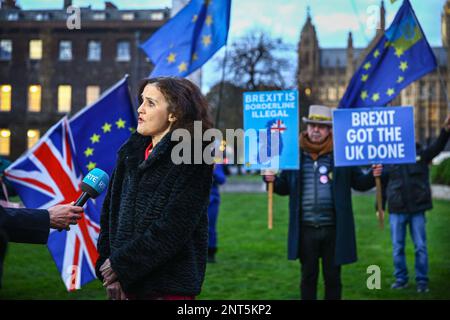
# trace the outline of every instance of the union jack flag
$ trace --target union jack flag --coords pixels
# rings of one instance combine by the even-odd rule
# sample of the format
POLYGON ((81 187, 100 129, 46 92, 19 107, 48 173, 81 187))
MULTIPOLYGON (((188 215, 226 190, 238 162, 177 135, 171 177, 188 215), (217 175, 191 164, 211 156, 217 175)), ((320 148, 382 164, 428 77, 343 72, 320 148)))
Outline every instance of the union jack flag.
MULTIPOLYGON (((81 172, 77 166, 76 157, 72 135, 67 117, 65 117, 49 129, 42 139, 32 148, 5 170, 6 177, 13 185, 26 207, 47 209, 58 204, 66 204, 76 200, 81 193, 81 172)), ((95 279, 95 264, 98 257, 96 246, 99 230, 99 213, 90 200, 87 205, 81 220, 68 231, 51 230, 47 246, 66 286, 67 290, 72 291, 78 289, 84 284, 95 279)))

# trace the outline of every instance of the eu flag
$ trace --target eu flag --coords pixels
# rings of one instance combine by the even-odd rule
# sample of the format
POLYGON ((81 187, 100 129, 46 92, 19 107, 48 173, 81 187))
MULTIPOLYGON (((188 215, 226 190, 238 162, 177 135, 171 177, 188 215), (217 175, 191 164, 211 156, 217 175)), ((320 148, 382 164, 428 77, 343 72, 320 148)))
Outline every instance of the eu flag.
MULTIPOLYGON (((136 112, 132 104, 128 88, 127 75, 107 91, 92 105, 85 108, 75 115, 70 120, 70 125, 77 154, 76 159, 81 171, 84 177, 91 169, 98 167, 111 176, 116 163, 116 154, 121 145, 126 141, 135 130, 137 125, 136 112)), ((104 192, 95 201, 96 210, 101 213, 101 208, 105 194, 104 192)))
POLYGON ((395 98, 401 90, 417 79, 434 70, 437 66, 436 59, 428 43, 409 1, 404 0, 390 27, 386 31, 377 44, 368 55, 351 80, 347 89, 339 104, 339 108, 349 108, 378 106, 385 105, 395 98))
POLYGON ((185 77, 200 67, 217 51, 226 43, 228 34, 231 0, 191 0, 189 4, 159 29, 144 43, 140 46, 154 64, 155 66, 150 76, 152 77, 161 76, 174 76, 185 77))

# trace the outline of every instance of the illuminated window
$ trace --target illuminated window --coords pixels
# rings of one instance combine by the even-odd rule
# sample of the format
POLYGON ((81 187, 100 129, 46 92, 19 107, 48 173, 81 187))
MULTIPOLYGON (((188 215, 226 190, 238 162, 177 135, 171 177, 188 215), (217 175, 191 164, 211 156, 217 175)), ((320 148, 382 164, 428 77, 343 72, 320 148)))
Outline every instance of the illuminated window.
POLYGON ((12 54, 12 41, 10 40, 3 39, 1 40, 0 41, 0 60, 11 60, 12 54))
POLYGON ((100 41, 99 41, 92 40, 88 42, 88 55, 87 59, 90 61, 99 61, 101 58, 101 45, 100 41))
POLYGON ((335 87, 329 87, 328 90, 328 100, 332 101, 337 100, 337 91, 335 87))
POLYGON ((10 130, 6 129, 0 129, 0 155, 9 156, 10 154, 10 138, 11 134, 10 130))
POLYGON ((105 13, 95 13, 92 15, 93 19, 94 20, 105 20, 106 16, 105 13))
POLYGON ((157 12, 155 13, 151 13, 150 15, 150 19, 153 20, 163 20, 164 18, 164 14, 161 12, 157 12))
POLYGON ((122 20, 134 20, 134 13, 125 13, 123 14, 122 15, 122 20))
POLYGON ((72 43, 71 41, 63 40, 65 41, 60 41, 59 46, 59 59, 62 60, 67 61, 72 60, 72 43))
POLYGON ((99 98, 100 94, 100 87, 98 86, 87 86, 86 91, 86 105, 89 105, 93 103, 99 98))
POLYGON ((41 86, 39 85, 30 85, 28 91, 28 110, 32 112, 40 112, 41 110, 41 86))
POLYGON ((35 145, 38 141, 40 138, 40 134, 39 130, 31 129, 27 131, 28 149, 29 149, 35 145))
POLYGON ((30 40, 29 47, 29 51, 30 59, 35 60, 36 60, 42 59, 42 40, 30 40))
POLYGON ((11 93, 12 89, 10 85, 0 85, 0 111, 10 111, 11 109, 11 93))
POLYGON ((117 44, 117 60, 120 61, 129 61, 130 59, 130 43, 127 41, 119 41, 117 44))
POLYGON ((345 86, 341 85, 338 88, 338 97, 340 100, 343 96, 345 92, 345 86))
POLYGON ((72 87, 69 85, 59 85, 58 88, 58 112, 70 112, 71 110, 71 99, 72 87))

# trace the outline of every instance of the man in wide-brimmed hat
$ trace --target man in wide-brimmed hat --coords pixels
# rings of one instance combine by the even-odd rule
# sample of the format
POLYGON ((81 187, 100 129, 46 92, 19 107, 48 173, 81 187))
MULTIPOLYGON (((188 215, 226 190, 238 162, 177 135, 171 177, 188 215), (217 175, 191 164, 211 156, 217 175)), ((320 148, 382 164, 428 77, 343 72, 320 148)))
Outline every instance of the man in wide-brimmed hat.
POLYGON ((375 184, 373 176, 381 175, 381 166, 374 166, 372 173, 364 174, 358 167, 334 167, 333 154, 332 125, 332 113, 329 107, 317 105, 311 105, 308 117, 302 119, 307 125, 307 131, 300 133, 300 170, 285 170, 279 176, 265 175, 265 182, 274 181, 274 190, 277 194, 290 196, 289 207, 290 213, 288 243, 288 259, 292 260, 301 259, 301 282, 300 287, 302 299, 317 299, 317 283, 319 271, 319 263, 321 258, 325 289, 325 299, 340 299, 342 290, 341 279, 341 265, 357 261, 355 232, 351 198, 351 188, 362 191, 370 190, 375 184))

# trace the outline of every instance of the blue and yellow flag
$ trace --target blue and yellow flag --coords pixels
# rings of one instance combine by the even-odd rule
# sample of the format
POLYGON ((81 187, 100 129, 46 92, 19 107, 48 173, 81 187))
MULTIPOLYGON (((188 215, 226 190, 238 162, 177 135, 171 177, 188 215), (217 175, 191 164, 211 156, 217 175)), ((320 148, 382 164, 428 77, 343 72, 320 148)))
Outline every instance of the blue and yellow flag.
POLYGON ((183 77, 188 75, 203 65, 218 50, 226 43, 228 34, 231 0, 192 0, 189 4, 159 29, 144 43, 140 46, 154 64, 155 66, 150 75, 151 77, 162 76, 176 76, 183 77))
POLYGON ((347 89, 339 104, 339 108, 349 108, 378 106, 385 105, 395 98, 401 90, 417 79, 434 70, 437 66, 436 59, 428 43, 409 1, 404 0, 394 20, 383 36, 366 58, 351 80, 347 89))

